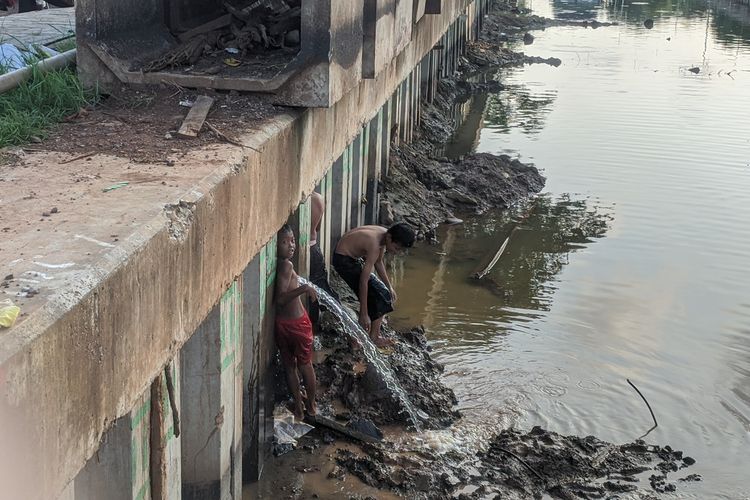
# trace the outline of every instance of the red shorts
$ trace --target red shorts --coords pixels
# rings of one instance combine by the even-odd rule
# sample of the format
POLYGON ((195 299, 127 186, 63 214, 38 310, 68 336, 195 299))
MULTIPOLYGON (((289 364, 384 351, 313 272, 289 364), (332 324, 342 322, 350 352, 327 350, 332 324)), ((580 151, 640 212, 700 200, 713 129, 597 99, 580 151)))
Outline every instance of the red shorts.
POLYGON ((281 354, 281 357, 284 364, 289 366, 298 365, 304 365, 310 363, 312 359, 313 334, 312 325, 306 310, 301 317, 292 319, 282 318, 276 318, 275 323, 275 332, 276 342, 281 354))

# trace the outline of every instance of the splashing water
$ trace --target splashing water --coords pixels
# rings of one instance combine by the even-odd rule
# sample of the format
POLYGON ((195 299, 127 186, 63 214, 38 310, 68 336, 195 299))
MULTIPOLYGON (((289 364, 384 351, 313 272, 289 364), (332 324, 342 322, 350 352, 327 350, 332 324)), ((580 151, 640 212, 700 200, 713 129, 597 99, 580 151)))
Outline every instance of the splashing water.
POLYGON ((369 336, 343 306, 328 293, 304 278, 299 277, 300 285, 309 284, 315 289, 319 301, 341 320, 345 332, 362 347, 364 355, 368 362, 376 371, 382 379, 386 386, 397 398, 403 407, 402 412, 406 412, 416 431, 421 432, 420 422, 427 415, 415 408, 408 396, 397 380, 390 366, 385 360, 369 336))

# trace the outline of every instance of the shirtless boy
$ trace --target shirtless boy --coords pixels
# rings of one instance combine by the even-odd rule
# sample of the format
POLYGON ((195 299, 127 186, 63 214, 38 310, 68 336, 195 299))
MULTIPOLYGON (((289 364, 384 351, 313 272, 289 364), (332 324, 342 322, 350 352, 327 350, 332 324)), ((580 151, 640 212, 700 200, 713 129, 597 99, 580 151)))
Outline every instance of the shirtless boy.
POLYGON ((296 248, 295 237, 290 227, 286 225, 278 232, 277 249, 278 258, 275 292, 276 315, 275 324, 275 336, 285 370, 288 385, 294 400, 294 416, 302 421, 305 411, 310 415, 316 415, 316 380, 312 362, 313 331, 309 317, 300 300, 300 295, 307 294, 313 301, 317 301, 317 294, 310 284, 299 285, 298 276, 294 270, 291 260, 296 248), (299 380, 299 373, 301 373, 306 391, 306 398, 303 398, 299 380))
POLYGON ((397 253, 413 246, 415 234, 411 227, 404 223, 398 223, 387 229, 381 226, 373 225, 360 226, 345 233, 338 242, 332 260, 332 266, 358 296, 360 304, 359 323, 369 334, 376 346, 381 347, 392 345, 393 341, 383 336, 380 331, 384 315, 393 310, 392 304, 397 298, 386 272, 383 260, 385 252, 397 253), (371 275, 374 270, 381 279, 371 275))

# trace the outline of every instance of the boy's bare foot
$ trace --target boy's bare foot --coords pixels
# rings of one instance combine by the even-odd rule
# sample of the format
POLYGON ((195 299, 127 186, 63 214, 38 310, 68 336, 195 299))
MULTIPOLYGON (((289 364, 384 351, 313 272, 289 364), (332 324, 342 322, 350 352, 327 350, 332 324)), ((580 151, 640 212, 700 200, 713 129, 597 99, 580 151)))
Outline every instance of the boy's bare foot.
POLYGON ((303 421, 305 413, 303 404, 301 402, 298 404, 294 402, 289 402, 286 406, 289 411, 293 414, 294 418, 298 421, 303 421))
POLYGON ((305 405, 305 410, 306 414, 314 417, 317 413, 317 406, 315 401, 310 402, 306 400, 305 405))
POLYGON ((388 338, 381 336, 373 338, 373 343, 377 346, 375 347, 381 348, 390 347, 394 345, 395 343, 394 341, 388 338))

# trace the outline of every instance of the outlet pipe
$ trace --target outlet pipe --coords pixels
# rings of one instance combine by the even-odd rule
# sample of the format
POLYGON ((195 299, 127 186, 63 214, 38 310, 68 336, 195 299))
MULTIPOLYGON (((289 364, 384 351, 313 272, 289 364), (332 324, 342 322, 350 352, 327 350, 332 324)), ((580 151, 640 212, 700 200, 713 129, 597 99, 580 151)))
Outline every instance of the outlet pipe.
POLYGON ((35 66, 29 66, 1 75, 0 76, 0 94, 12 90, 31 77, 35 68, 42 73, 60 69, 74 65, 76 61, 76 48, 43 60, 33 65, 35 66))

